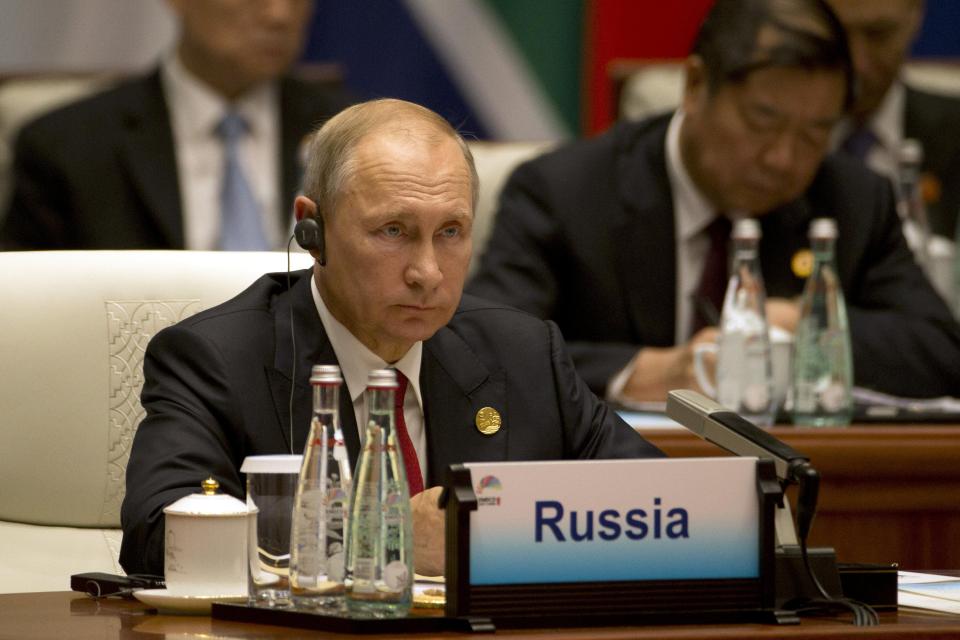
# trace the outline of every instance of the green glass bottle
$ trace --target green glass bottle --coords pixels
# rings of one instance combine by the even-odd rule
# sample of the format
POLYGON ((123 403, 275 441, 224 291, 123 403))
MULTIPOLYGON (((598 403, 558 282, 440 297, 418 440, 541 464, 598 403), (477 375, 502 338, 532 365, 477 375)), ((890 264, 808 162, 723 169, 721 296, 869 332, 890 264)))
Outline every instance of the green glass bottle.
POLYGON ((843 426, 849 425, 853 411, 852 388, 853 367, 848 322, 843 293, 835 265, 834 248, 837 235, 836 221, 828 218, 817 218, 811 224, 809 235, 814 261, 813 268, 804 288, 794 348, 791 416, 796 425, 820 427, 843 426))

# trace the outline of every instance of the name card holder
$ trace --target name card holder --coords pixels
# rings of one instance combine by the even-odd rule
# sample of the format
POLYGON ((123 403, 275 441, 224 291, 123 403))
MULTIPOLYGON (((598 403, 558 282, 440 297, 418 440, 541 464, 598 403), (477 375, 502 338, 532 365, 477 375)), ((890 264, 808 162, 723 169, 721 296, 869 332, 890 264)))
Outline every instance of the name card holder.
POLYGON ((488 621, 497 628, 754 622, 798 625, 796 613, 775 609, 774 512, 783 495, 772 461, 740 458, 530 463, 474 463, 449 467, 440 506, 446 510, 446 617, 488 621), (748 504, 752 518, 728 517, 757 535, 746 536, 748 561, 731 560, 725 550, 745 537, 731 533, 721 512, 719 526, 713 515, 724 508, 724 494, 734 480, 740 483, 737 491, 748 504), (623 482, 624 474, 643 467, 587 467, 583 465, 652 464, 641 477, 680 477, 685 488, 674 492, 669 480, 660 481, 663 491, 645 483, 623 482), (749 467, 733 480, 716 472, 717 467, 698 466, 702 460, 736 461, 749 467), (693 496, 705 506, 701 509, 679 509, 676 496, 698 494, 704 488, 710 496, 693 496), (630 551, 645 544, 656 552, 650 562, 634 562, 630 551), (692 532, 675 547, 695 552, 661 553, 673 543, 666 539, 692 532), (636 509, 617 508, 617 494, 641 506, 636 509), (582 495, 573 498, 563 494, 564 488, 584 486, 582 495), (504 477, 524 495, 515 500, 504 477), (503 512, 487 511, 492 517, 479 514, 478 509, 494 509, 507 504, 503 512), (715 534, 719 557, 712 561, 715 534), (743 575, 730 568, 747 566, 743 575), (583 505, 604 503, 588 511, 583 505), (583 533, 589 521, 589 538, 583 533))

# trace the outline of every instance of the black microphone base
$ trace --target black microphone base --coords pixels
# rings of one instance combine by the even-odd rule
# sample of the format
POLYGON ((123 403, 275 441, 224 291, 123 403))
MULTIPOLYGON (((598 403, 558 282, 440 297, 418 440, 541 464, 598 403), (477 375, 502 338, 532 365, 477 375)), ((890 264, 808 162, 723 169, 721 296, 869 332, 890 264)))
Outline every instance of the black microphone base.
MULTIPOLYGON (((804 565, 800 547, 795 545, 777 547, 775 555, 776 608, 790 608, 791 601, 812 600, 822 599, 822 595, 810 578, 804 565)), ((811 568, 822 586, 830 596, 839 598, 843 595, 834 548, 808 548, 808 556, 811 568)))

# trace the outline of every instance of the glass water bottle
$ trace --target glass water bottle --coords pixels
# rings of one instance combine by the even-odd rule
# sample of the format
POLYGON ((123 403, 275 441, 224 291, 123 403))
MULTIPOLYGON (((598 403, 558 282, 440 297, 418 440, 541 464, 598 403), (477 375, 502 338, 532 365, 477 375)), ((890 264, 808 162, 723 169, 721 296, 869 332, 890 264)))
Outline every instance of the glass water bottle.
POLYGON ((754 219, 740 219, 735 222, 732 235, 734 253, 730 277, 721 314, 717 364, 717 399, 720 404, 759 426, 769 426, 773 424, 776 409, 774 395, 770 343, 765 309, 766 295, 758 258, 758 246, 761 236, 760 224, 754 219))
POLYGON ((809 233, 814 260, 813 270, 806 283, 801 302, 800 318, 795 338, 792 394, 793 400, 792 417, 795 424, 815 427, 842 426, 849 424, 853 411, 852 389, 853 367, 848 322, 843 293, 835 265, 834 247, 837 236, 836 220, 825 218, 813 220, 809 233))
POLYGON ((362 448, 357 465, 354 494, 351 501, 348 531, 347 588, 347 605, 350 612, 378 617, 399 617, 408 614, 412 600, 413 566, 412 516, 404 461, 395 430, 396 421, 395 410, 398 385, 395 371, 390 369, 371 371, 365 395, 365 428, 362 448))
POLYGON ((351 473, 348 454, 344 442, 339 413, 339 392, 343 381, 337 365, 318 365, 313 367, 310 381, 313 391, 313 412, 295 498, 291 539, 290 584, 294 607, 308 609, 339 609, 343 606, 345 553, 344 520, 351 490, 351 473))

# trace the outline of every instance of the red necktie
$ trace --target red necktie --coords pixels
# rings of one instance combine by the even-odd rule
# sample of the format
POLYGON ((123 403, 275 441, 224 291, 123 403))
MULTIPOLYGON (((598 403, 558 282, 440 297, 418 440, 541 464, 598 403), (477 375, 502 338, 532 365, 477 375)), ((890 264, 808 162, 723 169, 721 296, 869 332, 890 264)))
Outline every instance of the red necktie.
POLYGON ((411 497, 423 491, 424 487, 423 479, 416 451, 408 432, 405 422, 404 413, 404 399, 408 384, 408 380, 402 372, 396 369, 398 388, 395 397, 395 425, 397 436, 404 460, 409 490, 411 497))
POLYGON ((718 316, 721 311, 728 280, 728 245, 732 224, 725 215, 720 214, 716 216, 706 229, 710 239, 710 247, 704 265, 698 287, 695 294, 692 334, 705 327, 716 325, 718 316))

